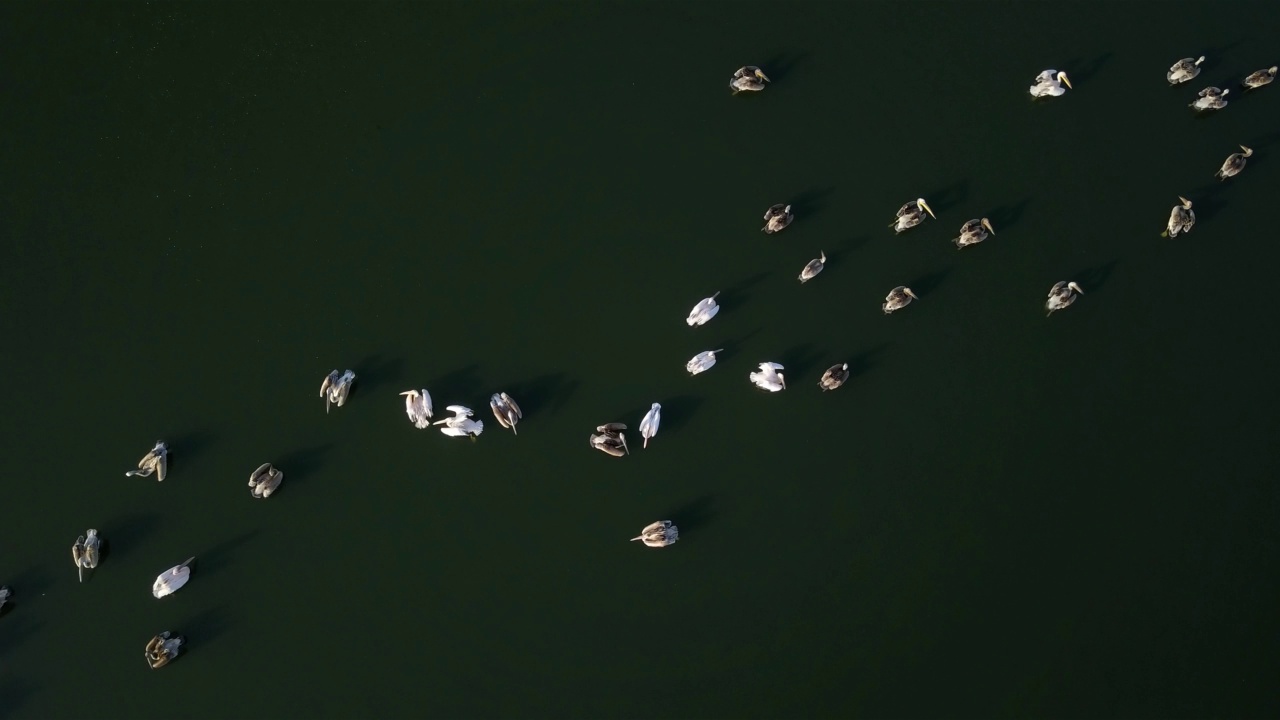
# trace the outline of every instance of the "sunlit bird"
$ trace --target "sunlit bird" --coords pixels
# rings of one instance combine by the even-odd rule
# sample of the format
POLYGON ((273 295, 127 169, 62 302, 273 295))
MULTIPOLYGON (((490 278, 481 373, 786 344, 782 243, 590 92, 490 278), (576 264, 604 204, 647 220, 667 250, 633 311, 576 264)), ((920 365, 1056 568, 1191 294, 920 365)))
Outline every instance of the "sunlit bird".
POLYGON ((1200 74, 1201 70, 1199 66, 1205 61, 1205 57, 1201 56, 1198 58, 1184 58, 1172 65, 1167 74, 1167 80, 1172 85, 1183 83, 1195 78, 1200 74))
POLYGON ((691 311, 687 317, 686 321, 689 326, 699 326, 704 324, 714 317, 719 312, 720 308, 715 299, 720 293, 718 290, 715 294, 698 302, 691 311))
POLYGON ((743 66, 734 73, 729 84, 734 94, 745 91, 762 91, 770 80, 758 66, 743 66))
POLYGON ((679 539, 678 528, 670 521, 663 520, 655 522, 643 528, 641 535, 631 539, 631 541, 642 541, 647 547, 665 547, 675 543, 679 539))
POLYGON ((882 305, 882 309, 886 314, 890 314, 905 307, 910 304, 913 300, 918 298, 911 289, 905 286, 899 286, 892 289, 887 295, 882 305))
POLYGON ((785 369, 781 364, 774 362, 763 362, 758 365, 759 370, 748 374, 751 382, 762 389, 772 392, 777 392, 786 389, 785 376, 777 371, 785 369))
POLYGON ((1062 96, 1068 89, 1073 89, 1066 72, 1062 72, 1047 68, 1035 77, 1036 83, 1029 88, 1030 93, 1034 98, 1062 96))
POLYGON ((827 259, 824 251, 820 251, 820 257, 809 261, 802 270, 799 276, 799 282, 804 283, 812 279, 823 271, 827 259))
POLYGON ((894 228, 897 234, 921 224, 927 217, 937 218, 924 198, 919 198, 914 201, 906 203, 897 211, 896 220, 889 225, 894 228))
POLYGON ((833 390, 838 388, 846 382, 850 376, 849 367, 847 363, 842 363, 831 366, 827 369, 822 376, 818 384, 825 391, 833 390))
POLYGON ((424 429, 430 427, 433 414, 433 408, 431 396, 427 390, 424 388, 420 390, 412 390, 404 391, 399 394, 405 397, 405 410, 408 417, 417 429, 424 429))
POLYGON ((1189 105, 1198 111, 1216 110, 1226 107, 1228 102, 1225 98, 1230 89, 1220 89, 1216 87, 1209 87, 1202 90, 1198 93, 1198 98, 1189 105))
POLYGON ((953 239, 959 250, 982 242, 990 235, 996 235, 988 218, 968 220, 962 227, 959 236, 953 239))
POLYGON ((787 204, 775 204, 768 209, 763 217, 765 225, 760 229, 767 234, 771 234, 779 232, 791 224, 794 219, 794 215, 791 211, 791 205, 787 204))
POLYGON ((1271 83, 1277 75, 1277 65, 1272 67, 1252 73, 1243 80, 1242 85, 1250 90, 1259 88, 1271 83))
POLYGON ((1241 145, 1240 147, 1243 153, 1234 153, 1228 156, 1215 176, 1221 180, 1233 177, 1241 172, 1246 167, 1246 159, 1252 156, 1253 152, 1251 148, 1241 145))
POLYGON ((661 420, 661 405, 655 402, 642 419, 639 428, 641 434, 644 440, 641 448, 647 448, 648 441, 655 436, 658 432, 661 420))
POLYGON ((490 401, 491 410, 502 427, 512 429, 514 434, 518 434, 516 427, 517 423, 522 419, 522 412, 518 404, 505 392, 501 392, 492 395, 490 401))
POLYGON ((1045 306, 1048 316, 1055 312, 1069 307, 1083 291, 1076 282, 1059 281, 1050 289, 1045 306))
POLYGON ((715 365, 717 361, 716 354, 724 349, 717 349, 700 352, 692 358, 686 364, 686 370, 692 375, 696 375, 706 371, 715 365))
POLYGON ((1171 210, 1166 230, 1162 233, 1162 237, 1176 238, 1179 234, 1191 232, 1196 220, 1191 201, 1180 196, 1181 205, 1175 205, 1171 210))
POLYGON ((157 474, 157 480, 162 482, 165 478, 167 473, 167 458, 168 450, 166 444, 162 441, 158 441, 153 448, 139 461, 137 470, 126 471, 126 476, 136 476, 147 477, 153 474, 157 474))

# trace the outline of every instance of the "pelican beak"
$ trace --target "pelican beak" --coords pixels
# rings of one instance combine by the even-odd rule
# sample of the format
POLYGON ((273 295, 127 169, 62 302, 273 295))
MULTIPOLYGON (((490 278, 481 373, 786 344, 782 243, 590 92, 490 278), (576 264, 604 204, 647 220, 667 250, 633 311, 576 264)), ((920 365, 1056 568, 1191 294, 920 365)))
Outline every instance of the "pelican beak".
POLYGON ((1190 208, 1192 205, 1191 201, 1190 201, 1185 198, 1179 195, 1179 200, 1180 200, 1184 208, 1190 208))
POLYGON ((755 74, 758 78, 766 82, 771 82, 771 80, 767 77, 763 71, 757 68, 755 74))
POLYGON ((1073 89, 1073 88, 1066 73, 1061 71, 1058 75, 1058 77, 1068 88, 1073 89))
POLYGON ((981 221, 981 225, 989 231, 992 235, 996 234, 989 220, 984 217, 981 221))
POLYGON ((919 202, 920 207, 930 214, 930 216, 936 219, 936 216, 928 204, 922 198, 919 202))
POLYGON ((914 299, 918 299, 918 298, 911 289, 908 288, 904 290, 905 294, 913 298, 914 299))
POLYGON ((1069 288, 1082 295, 1084 294, 1083 291, 1078 284, 1073 281, 1068 284, 1069 288))

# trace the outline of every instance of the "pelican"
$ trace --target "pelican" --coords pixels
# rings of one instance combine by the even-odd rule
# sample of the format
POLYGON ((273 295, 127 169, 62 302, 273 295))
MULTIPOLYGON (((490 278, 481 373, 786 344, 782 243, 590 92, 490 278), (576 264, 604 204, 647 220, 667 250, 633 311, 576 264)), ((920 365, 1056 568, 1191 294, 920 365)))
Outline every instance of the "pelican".
POLYGON ((631 539, 631 541, 641 540, 648 547, 665 547, 678 541, 678 528, 670 521, 665 520, 652 523, 644 528, 641 535, 631 539))
POLYGON ((190 578, 190 565, 196 558, 192 557, 181 564, 173 567, 159 575, 153 584, 153 594, 157 599, 170 595, 183 587, 190 578))
POLYGON ((100 559, 101 538, 96 529, 89 529, 86 534, 83 547, 83 555, 80 562, 83 568, 93 570, 98 566, 100 559))
POLYGON ((516 402, 504 391, 491 396, 490 407, 498 421, 504 428, 512 429, 514 434, 518 434, 516 427, 518 421, 522 419, 522 411, 516 402))
POLYGON ((1069 89, 1073 89, 1066 73, 1050 69, 1046 69, 1036 76, 1036 84, 1030 86, 1029 91, 1032 96, 1036 98, 1048 96, 1061 96, 1069 89))
POLYGON ((1074 282, 1060 281, 1051 288, 1045 305, 1047 316, 1056 311, 1064 309, 1072 304, 1078 296, 1084 293, 1078 284, 1074 282))
POLYGON ((1189 105, 1199 111, 1216 110, 1225 107, 1228 103, 1224 98, 1229 93, 1229 89, 1225 90, 1221 90, 1216 87, 1208 87, 1198 93, 1198 99, 1189 105))
POLYGON ((1179 196, 1180 205, 1176 205, 1172 208, 1166 230, 1161 237, 1175 238, 1181 233, 1191 232, 1195 222, 1195 214, 1193 210, 1191 201, 1179 196))
POLYGON ((71 549, 74 564, 77 566, 78 577, 80 582, 83 582, 84 555, 85 551, 85 535, 80 535, 73 544, 72 551, 71 549))
POLYGON ((608 423, 596 427, 597 433, 590 436, 590 446, 615 457, 621 457, 625 454, 629 454, 624 432, 628 427, 623 423, 608 423))
POLYGON ((1254 72, 1245 78, 1242 85, 1250 90, 1262 87, 1272 82, 1277 73, 1277 66, 1272 66, 1271 68, 1254 72))
POLYGON ((734 73, 729 84, 735 94, 742 91, 761 91, 766 87, 765 83, 771 82, 762 70, 755 66, 743 66, 734 73))
POLYGON ((661 405, 655 402, 642 419, 639 428, 644 441, 641 448, 647 448, 647 442, 658 433, 661 419, 661 405))
POLYGON ((775 204, 768 209, 762 218, 767 222, 761 230, 767 234, 772 234, 781 231, 791 224, 794 219, 790 205, 779 204, 775 204))
POLYGON ((1246 164, 1246 159, 1250 157, 1253 153, 1251 148, 1241 145, 1240 148, 1245 152, 1231 154, 1224 162, 1222 166, 1215 176, 1221 180, 1237 175, 1243 170, 1246 164))
POLYGON ((686 364, 686 370, 692 375, 696 375, 706 371, 716 364, 716 353, 724 351, 721 349, 717 349, 700 352, 692 358, 686 364))
POLYGON ((824 268, 826 260, 825 252, 820 250, 820 257, 812 260, 803 268, 799 276, 800 283, 804 283, 812 279, 822 272, 824 268))
POLYGON ((761 362, 757 372, 749 373, 749 378, 753 384, 770 392, 778 392, 786 388, 784 375, 776 371, 784 369, 781 364, 774 362, 761 362))
POLYGON ((826 370, 818 383, 823 391, 827 391, 836 389, 843 385, 849 378, 850 374, 847 363, 833 365, 826 370))
POLYGON ((433 413, 432 399, 427 390, 424 388, 420 390, 409 390, 401 392, 400 395, 405 396, 405 408, 407 416, 417 429, 424 429, 430 426, 433 413))
POLYGON ((283 481, 283 473, 277 469, 270 463, 264 463, 251 473, 248 484, 251 489, 252 496, 256 498, 269 498, 276 490, 283 481))
POLYGON ((918 198, 917 200, 904 204, 897 213, 896 221, 890 225, 895 229, 896 233, 900 233, 922 223, 926 218, 925 213, 936 219, 936 216, 923 198, 918 198))
POLYGON ((689 326, 699 326, 704 324, 714 317, 718 313, 720 308, 714 299, 721 293, 718 290, 715 294, 698 302, 691 311, 686 321, 689 326))
POLYGON ((470 436, 473 440, 483 432, 483 422, 472 418, 472 412, 469 408, 459 405, 449 405, 446 409, 454 413, 454 416, 435 422, 435 425, 446 425, 439 429, 443 434, 456 437, 470 436))
POLYGON ((1188 58, 1181 59, 1170 68, 1167 74, 1167 79, 1170 84, 1174 85, 1186 82, 1198 76, 1201 70, 1199 66, 1204 62, 1205 58, 1203 55, 1196 59, 1188 58))
POLYGON ((968 220, 962 227, 959 236, 952 240, 959 249, 982 242, 990 235, 996 234, 988 218, 968 220))
POLYGON ((0 610, 3 610, 4 607, 13 594, 11 589, 6 586, 0 586, 0 610))
POLYGON ((897 286, 888 293, 882 306, 883 311, 887 314, 890 314, 905 307, 911 303, 913 299, 919 299, 910 288, 903 286, 897 286))
POLYGON ((331 404, 341 407, 345 404, 353 383, 357 379, 355 374, 350 368, 340 375, 336 368, 323 380, 319 396, 326 398, 326 414, 331 404))
POLYGON ((158 441, 153 448, 138 463, 138 470, 131 470, 126 472, 126 476, 136 476, 147 477, 157 472, 158 481, 163 481, 167 473, 167 445, 162 441, 158 441))
POLYGON ((169 631, 165 631, 152 638, 147 644, 144 653, 147 663, 153 670, 164 666, 179 655, 182 646, 185 642, 185 638, 181 636, 173 637, 169 631))

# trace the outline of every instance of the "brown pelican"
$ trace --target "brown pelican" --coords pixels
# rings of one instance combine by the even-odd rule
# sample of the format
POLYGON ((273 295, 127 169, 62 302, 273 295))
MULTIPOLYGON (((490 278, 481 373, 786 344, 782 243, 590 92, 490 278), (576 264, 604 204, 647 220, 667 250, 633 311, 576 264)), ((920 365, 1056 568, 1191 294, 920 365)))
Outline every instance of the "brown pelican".
POLYGON ((1062 96, 1068 88, 1073 88, 1065 72, 1061 72, 1050 69, 1046 69, 1036 76, 1036 84, 1030 86, 1029 91, 1032 96, 1037 98, 1049 96, 1062 96), (1065 82, 1066 88, 1062 87, 1065 82))
POLYGON ((641 435, 644 439, 642 449, 647 447, 647 442, 658 433, 661 419, 661 405, 655 402, 642 419, 639 427, 641 435))
POLYGON ((785 369, 781 364, 774 362, 763 362, 758 365, 759 371, 749 373, 749 378, 753 384, 770 392, 778 392, 786 388, 784 375, 776 371, 785 369))
POLYGON ((131 470, 126 472, 126 476, 136 476, 147 477, 156 472, 158 481, 163 481, 167 473, 167 445, 162 441, 158 441, 154 447, 138 463, 138 470, 131 470))
POLYGON ((1222 166, 1215 176, 1221 180, 1238 175, 1245 167, 1247 158, 1251 157, 1253 151, 1248 147, 1241 145, 1240 148, 1245 152, 1231 154, 1224 162, 1222 166))
POLYGON ((1229 89, 1225 90, 1221 90, 1216 87, 1208 87, 1198 93, 1198 99, 1189 105, 1199 111, 1215 110, 1225 107, 1228 103, 1225 97, 1229 92, 1229 89))
POLYGON ((847 363, 843 363, 834 365, 827 369, 818 383, 823 391, 827 391, 836 389, 843 385, 849 378, 850 374, 847 363))
POLYGON ((190 565, 196 558, 191 557, 179 565, 173 567, 157 576, 153 584, 153 594, 157 599, 170 595, 183 587, 190 578, 190 565))
POLYGON ((345 403, 356 377, 355 373, 350 368, 340 375, 336 368, 323 379, 320 396, 326 398, 326 414, 332 404, 341 408, 345 403))
POLYGON ((80 535, 75 541, 71 550, 74 564, 77 566, 79 581, 83 582, 84 555, 85 551, 85 535, 80 535))
POLYGON ((435 425, 445 425, 439 430, 445 435, 457 437, 470 436, 473 440, 483 432, 483 422, 472 418, 473 413, 469 408, 459 405, 450 405, 445 408, 455 414, 451 417, 435 422, 435 425))
POLYGON ((1056 311, 1064 309, 1072 304, 1078 296, 1084 293, 1078 284, 1074 282, 1060 281, 1051 288, 1045 305, 1047 316, 1056 311))
POLYGON ((897 213, 895 222, 890 224, 896 232, 900 233, 921 223, 926 219, 926 211, 929 217, 936 217, 926 201, 922 197, 917 200, 904 204, 897 213))
POLYGON ((824 251, 820 251, 820 257, 812 260, 803 268, 799 276, 800 283, 804 283, 812 279, 822 272, 825 266, 826 258, 824 251))
POLYGON ((697 375, 713 367, 716 363, 716 353, 723 351, 723 349, 712 350, 704 351, 696 355, 686 363, 686 370, 692 375, 697 375))
POLYGON ((691 311, 685 322, 691 327, 703 325, 711 319, 718 313, 720 308, 714 299, 721 293, 718 290, 715 294, 698 302, 691 311))
POLYGON ((283 481, 283 473, 277 469, 270 463, 264 463, 251 473, 248 484, 251 489, 252 496, 256 498, 269 498, 276 490, 283 481))
POLYGON ((883 311, 887 314, 890 314, 905 307, 911 303, 913 299, 919 299, 911 289, 905 286, 897 286, 888 293, 882 306, 883 311))
POLYGON ((962 226, 959 236, 952 240, 959 249, 982 242, 990 235, 995 234, 990 221, 986 218, 969 220, 962 226))
POLYGON ((730 82, 730 86, 733 90, 733 94, 743 91, 761 91, 766 87, 765 83, 771 82, 762 70, 755 66, 744 66, 736 70, 730 82))
POLYGON ((517 434, 516 425, 522 418, 522 411, 516 402, 504 391, 491 396, 490 407, 498 421, 504 428, 512 429, 513 433, 517 434))
POLYGON ((1251 74, 1244 79, 1243 86, 1250 90, 1262 87, 1272 82, 1277 73, 1277 66, 1273 66, 1268 69, 1260 70, 1251 74))
POLYGON ((608 423, 597 427, 597 433, 590 436, 590 446, 615 457, 621 457, 625 454, 629 454, 624 432, 628 427, 623 423, 608 423))
POLYGON ((1186 82, 1198 76, 1200 72, 1200 66, 1205 60, 1204 55, 1196 59, 1188 58, 1181 59, 1170 68, 1167 74, 1167 79, 1170 84, 1174 85, 1186 82))
POLYGON ((165 631, 154 637, 148 642, 144 652, 147 663, 153 670, 164 666, 179 655, 182 647, 185 642, 185 638, 181 636, 173 637, 169 631, 165 631))
POLYGON ((405 397, 405 408, 407 416, 417 429, 424 429, 430 426, 433 413, 432 399, 427 390, 424 388, 420 390, 410 390, 399 393, 405 397))
POLYGON ((794 219, 790 204, 779 204, 772 205, 763 216, 766 224, 760 229, 767 234, 772 234, 781 231, 791 224, 794 219))
POLYGON ((1168 222, 1166 231, 1162 233, 1162 237, 1175 238, 1181 233, 1191 232, 1195 222, 1195 214, 1192 209, 1192 202, 1180 196, 1181 205, 1176 205, 1172 208, 1168 222))
POLYGON ((648 547, 665 547, 678 541, 678 528, 670 521, 665 520, 652 523, 644 528, 641 535, 631 539, 631 541, 641 540, 648 547))
POLYGON ((78 538, 77 543, 81 548, 81 555, 79 563, 82 568, 93 570, 98 566, 100 559, 101 538, 95 529, 89 529, 83 539, 83 543, 81 546, 78 538))

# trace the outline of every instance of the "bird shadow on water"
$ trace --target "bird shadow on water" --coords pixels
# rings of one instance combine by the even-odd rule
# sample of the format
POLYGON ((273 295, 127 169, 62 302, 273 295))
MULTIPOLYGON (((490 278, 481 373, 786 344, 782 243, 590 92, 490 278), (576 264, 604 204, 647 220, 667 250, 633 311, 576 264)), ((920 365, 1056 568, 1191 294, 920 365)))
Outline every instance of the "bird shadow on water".
POLYGON ((237 549, 258 535, 258 530, 253 530, 221 542, 203 553, 196 555, 196 559, 192 564, 194 577, 205 577, 219 573, 230 564, 237 549))
POLYGON ((9 713, 13 713, 26 703, 33 693, 33 686, 20 678, 8 676, 0 679, 0 708, 4 708, 9 713))
POLYGON ((188 465, 195 465, 194 461, 205 453, 214 440, 214 434, 207 430, 197 430, 178 434, 165 442, 170 451, 167 460, 167 473, 188 465))
POLYGON ((372 392, 380 390, 390 386, 398 387, 403 381, 404 360, 397 358, 388 359, 379 354, 374 354, 363 359, 355 366, 351 368, 357 375, 356 381, 352 386, 349 396, 354 397, 363 389, 372 392))
POLYGON ((866 235, 858 235, 860 236, 848 237, 842 241, 831 250, 826 250, 827 260, 824 266, 824 271, 839 267, 843 259, 863 246, 870 240, 870 236, 866 235))
POLYGON ((286 475, 281 485, 281 489, 290 482, 294 482, 300 478, 304 479, 312 475, 322 466, 324 457, 333 447, 334 443, 330 442, 293 451, 281 457, 278 462, 271 463, 286 475))
POLYGON ((768 273, 759 273, 736 283, 721 291, 716 303, 723 308, 735 308, 743 304, 749 291, 768 277, 768 273))
POLYGON ((1220 197, 1226 190, 1228 184, 1231 180, 1225 181, 1215 181, 1214 184, 1203 186, 1197 189, 1190 195, 1184 196, 1193 202, 1193 209, 1197 220, 1210 220, 1223 210, 1226 206, 1226 202, 1220 197))
POLYGON ((1063 67, 1058 69, 1067 73, 1069 77, 1077 82, 1087 82, 1097 75, 1111 58, 1114 53, 1106 52, 1087 61, 1080 58, 1074 58, 1063 67))
POLYGON ((482 384, 478 375, 479 363, 471 364, 433 379, 427 386, 428 391, 432 393, 433 400, 446 399, 446 404, 455 404, 459 402, 456 398, 471 398, 482 392, 482 384))
POLYGON ((882 344, 857 354, 847 361, 849 376, 849 380, 853 380, 869 372, 875 365, 877 357, 883 353, 887 348, 889 344, 882 344))
POLYGON ((934 190, 923 197, 936 214, 941 214, 963 203, 969 197, 969 180, 961 180, 949 185, 934 190))
MULTIPOLYGON (((40 596, 46 592, 52 584, 52 575, 42 567, 37 566, 29 568, 14 576, 0 579, 0 586, 8 586, 14 594, 1 610, 0 614, 8 614, 12 608, 27 599, 40 596)), ((74 569, 74 564, 68 564, 68 567, 74 569)))
POLYGON ((951 271, 951 267, 943 269, 917 277, 908 287, 918 295, 928 295, 938 288, 944 281, 951 271))
POLYGON ((792 378, 796 378, 809 375, 810 371, 814 370, 817 364, 827 353, 817 350, 813 344, 806 343, 793 347, 784 353, 780 362, 784 367, 783 374, 792 378))
POLYGON ((227 628, 226 606, 206 609, 184 621, 180 627, 175 627, 174 632, 184 637, 186 641, 194 646, 207 646, 225 632, 227 628))
POLYGON ((682 534, 693 531, 694 532, 706 527, 712 518, 713 497, 709 495, 703 495, 668 512, 664 515, 664 519, 672 520, 682 534))
POLYGON ((760 332, 761 328, 757 327, 739 338, 721 342, 707 349, 714 350, 718 348, 717 357, 717 365, 722 359, 734 357, 739 354, 742 348, 749 340, 760 332))
POLYGON ((662 416, 661 429, 667 429, 673 431, 677 431, 688 423, 689 419, 695 414, 697 410, 704 402, 703 398, 687 394, 669 398, 662 401, 662 416))
POLYGON ((1072 280, 1078 283, 1086 293, 1095 293, 1101 290, 1106 284, 1114 268, 1119 263, 1116 259, 1103 264, 1082 269, 1072 276, 1072 280))
POLYGON ((808 56, 808 52, 793 53, 784 52, 771 55, 764 64, 758 65, 770 79, 773 82, 781 82, 791 74, 797 64, 803 62, 808 56))
POLYGON ((112 518, 108 523, 102 526, 102 561, 112 557, 127 556, 133 549, 143 545, 148 538, 155 533, 160 524, 161 515, 155 512, 145 513, 132 512, 112 518))
POLYGON ((1031 201, 1030 197, 1022 199, 1011 205, 1002 205, 990 211, 988 217, 997 233, 1001 232, 1007 227, 1015 226, 1021 218, 1031 201))
POLYGON ((834 191, 834 187, 812 188, 800 193, 791 199, 789 203, 796 218, 801 219, 814 216, 822 210, 824 198, 834 191))
POLYGON ((550 415, 560 411, 572 396, 580 382, 564 373, 557 372, 545 374, 519 383, 512 384, 509 389, 505 390, 520 407, 522 413, 543 413, 550 415))

